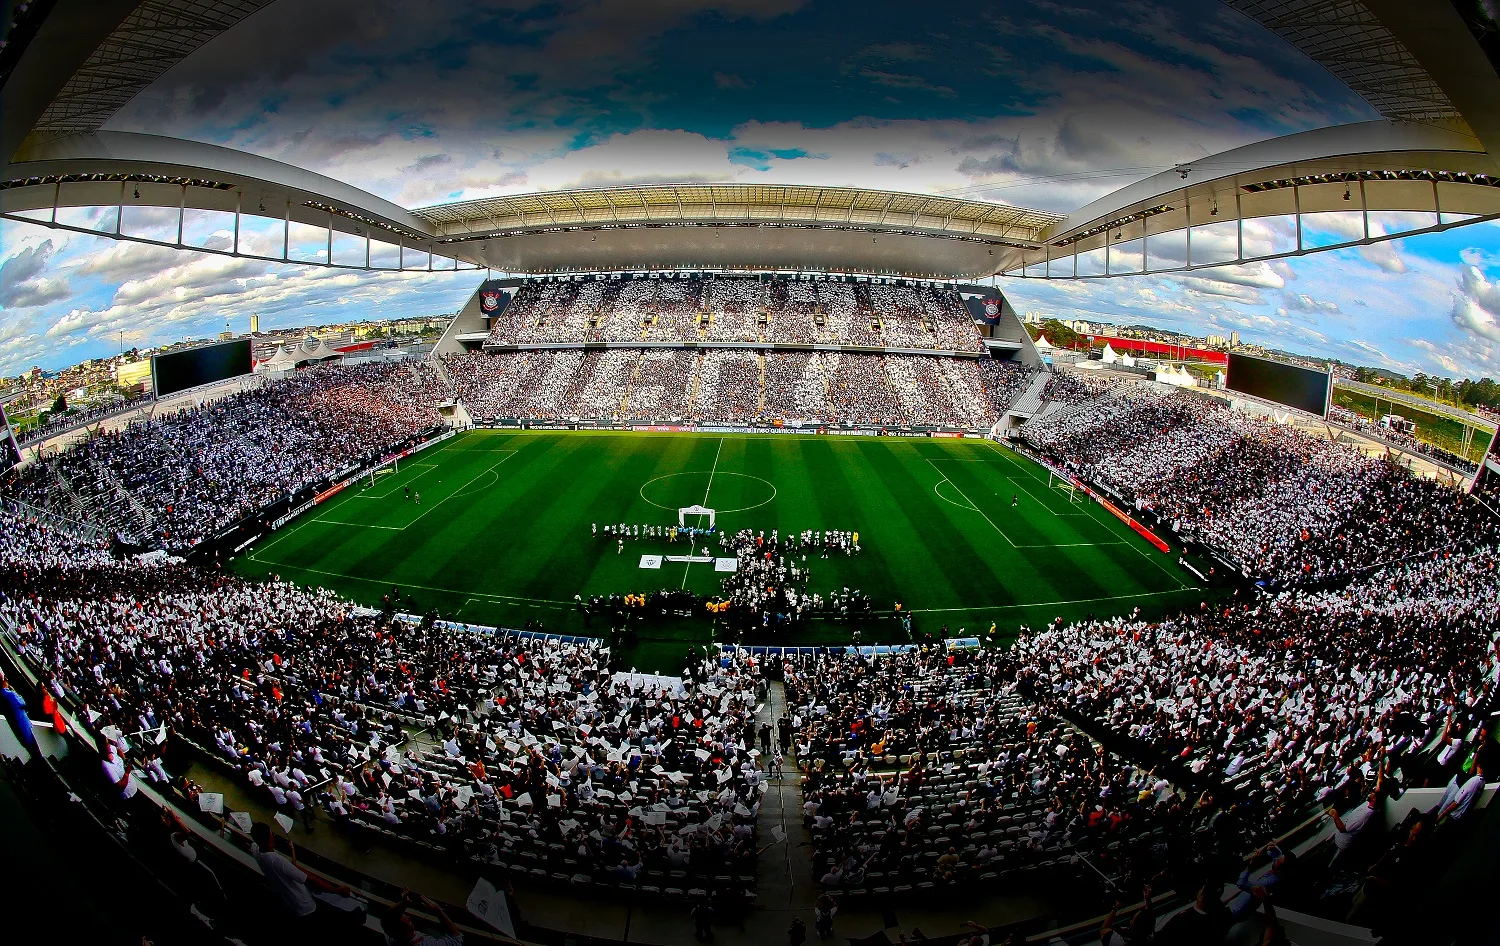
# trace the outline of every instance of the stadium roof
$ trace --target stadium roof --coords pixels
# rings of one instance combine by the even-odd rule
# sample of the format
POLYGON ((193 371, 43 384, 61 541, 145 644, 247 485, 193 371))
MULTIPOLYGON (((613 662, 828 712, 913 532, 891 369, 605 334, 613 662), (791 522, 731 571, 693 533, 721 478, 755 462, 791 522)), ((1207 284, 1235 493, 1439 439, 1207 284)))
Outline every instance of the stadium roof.
POLYGON ((442 241, 561 227, 589 227, 639 224, 728 222, 806 224, 929 232, 942 235, 1036 242, 1044 229, 1063 220, 1063 215, 982 201, 858 188, 722 183, 714 184, 672 184, 548 192, 477 199, 413 209, 412 214, 427 221, 442 241))
MULTIPOLYGON (((1251 145, 1133 184, 1066 217, 976 200, 841 187, 739 184, 665 184, 494 197, 408 210, 342 182, 273 160, 185 140, 102 131, 105 121, 174 64, 267 5, 270 0, 52 0, 19 12, 0 62, 0 215, 65 228, 58 207, 119 207, 110 237, 140 240, 120 224, 129 205, 178 209, 177 240, 154 235, 148 242, 184 247, 182 214, 202 208, 235 215, 233 246, 195 249, 249 256, 239 241, 241 213, 327 228, 327 253, 301 262, 371 267, 376 243, 393 248, 403 269, 408 251, 460 261, 516 272, 687 266, 828 269, 931 276, 971 277, 1035 269, 1066 278, 1084 275, 1078 256, 1103 252, 1107 275, 1112 245, 1214 222, 1281 214, 1301 214, 1338 210, 1423 212, 1434 216, 1433 230, 1499 216, 1500 77, 1480 29, 1450 4, 1383 0, 1225 0, 1322 64, 1368 102, 1387 121, 1331 128, 1251 145), (364 253, 337 261, 336 237, 364 238, 364 253)), ((1360 243, 1411 234, 1372 232, 1367 220, 1360 243)), ((1165 270, 1210 266, 1210 262, 1170 259, 1165 270)), ((292 259, 288 238, 265 258, 292 259)), ((1300 235, 1289 256, 1329 248, 1303 245, 1300 235)))
POLYGON ((120 21, 61 87, 33 126, 32 135, 41 137, 96 130, 153 81, 212 38, 268 4, 272 0, 142 0, 120 21))
POLYGON ((1226 4, 1257 20, 1326 68, 1388 119, 1419 122, 1462 122, 1462 115, 1443 89, 1387 24, 1383 23, 1364 0, 1225 0, 1226 4))

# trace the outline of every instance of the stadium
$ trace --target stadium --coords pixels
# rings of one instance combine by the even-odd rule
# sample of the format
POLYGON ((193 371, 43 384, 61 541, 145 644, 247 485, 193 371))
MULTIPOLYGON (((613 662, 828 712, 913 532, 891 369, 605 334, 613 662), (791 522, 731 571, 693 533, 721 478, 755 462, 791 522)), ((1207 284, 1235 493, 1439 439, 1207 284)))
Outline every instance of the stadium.
POLYGON ((5 927, 86 943, 652 944, 838 941, 867 945, 1481 944, 1500 940, 1489 901, 1499 848, 1500 426, 1488 404, 1425 395, 1350 313, 1311 285, 1318 265, 1424 364, 1480 375, 1500 334, 1493 230, 1500 217, 1500 28, 1488 3, 1286 0, 916 10, 817 2, 395 6, 255 0, 37 0, 8 4, 0 61, 0 228, 0 358, 42 362, 0 394, 6 451, 0 482, 0 836, 11 854, 5 927), (1444 336, 1427 333, 1416 240, 1463 250, 1444 336), (1072 94, 1098 107, 1059 118, 1053 150, 1036 162, 1025 123, 1072 94), (95 362, 119 366, 110 398, 59 381, 95 362), (1281 309, 1238 322, 1217 306, 1275 290, 1281 309), (1170 316, 1225 336, 1145 331, 1141 319, 1170 316), (620 145, 618 165, 585 162, 620 145))

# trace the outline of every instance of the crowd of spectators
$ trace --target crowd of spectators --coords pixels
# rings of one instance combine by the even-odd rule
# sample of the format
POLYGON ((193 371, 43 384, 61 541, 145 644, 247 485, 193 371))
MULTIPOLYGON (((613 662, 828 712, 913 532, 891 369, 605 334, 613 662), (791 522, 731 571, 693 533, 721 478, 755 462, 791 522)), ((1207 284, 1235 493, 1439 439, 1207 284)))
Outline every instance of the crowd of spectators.
POLYGON ((130 400, 120 399, 108 403, 85 407, 71 407, 66 411, 51 415, 45 423, 31 426, 17 436, 19 444, 30 444, 45 440, 62 432, 112 417, 129 410, 137 409, 151 402, 151 398, 130 400))
MULTIPOLYGON (((1026 630, 1009 650, 921 647, 885 654, 809 650, 782 658, 789 710, 785 724, 806 774, 804 816, 813 839, 815 874, 826 889, 875 895, 996 881, 1038 870, 1107 878, 1111 889, 1200 891, 1190 915, 1157 935, 1162 943, 1219 943, 1235 919, 1276 904, 1387 929, 1421 896, 1438 864, 1461 844, 1486 782, 1500 777, 1500 746, 1490 732, 1500 661, 1500 554, 1487 546, 1464 553, 1438 553, 1380 570, 1336 590, 1260 594, 1157 621, 1122 618, 1026 630), (1300 867, 1289 846, 1266 842, 1307 824, 1326 825, 1332 845, 1315 871, 1300 867), (1417 786, 1445 789, 1391 829, 1381 826, 1384 803, 1417 786), (1172 938, 1200 920, 1197 938, 1172 938), (1095 870, 1076 874, 1079 857, 1095 870)), ((1149 910, 1134 935, 1144 940, 1154 919, 1149 910)))
MULTIPOLYGON (((1080 857, 1119 888, 1210 889, 1231 863, 1314 812, 1330 811, 1340 866, 1359 875, 1343 894, 1351 920, 1386 922, 1385 896, 1413 886, 1412 858, 1437 856, 1423 832, 1463 821, 1499 765, 1486 728, 1500 666, 1500 552, 1484 547, 1419 554, 1330 589, 1260 592, 1154 622, 1128 617, 1025 630, 1012 649, 917 648, 876 656, 839 649, 783 655, 788 737, 806 774, 804 807, 818 879, 831 891, 893 892, 999 881, 1019 871, 1077 871, 1080 857), (1381 799, 1420 785, 1447 786, 1442 799, 1378 845, 1369 824, 1381 799), (1373 849, 1360 861, 1344 855, 1362 831, 1373 849)), ((159 756, 158 732, 191 742, 268 805, 287 815, 557 881, 743 897, 753 886, 755 825, 767 761, 755 747, 763 670, 748 653, 693 662, 685 680, 610 672, 599 645, 489 635, 429 619, 417 624, 281 581, 254 583, 167 559, 127 559, 16 514, 0 513, 0 618, 53 695, 115 747, 104 765, 124 794, 136 778, 175 790, 159 756)), ((860 607, 860 592, 809 595, 810 559, 858 552, 855 532, 740 533, 718 538, 739 565, 720 596, 765 622, 810 608, 860 607)), ((1307 890, 1279 848, 1266 875, 1244 876, 1221 921, 1307 890)))
POLYGON ((1253 578, 1281 582, 1322 581, 1462 541, 1483 542, 1500 537, 1495 516, 1443 484, 1418 477, 1383 457, 1370 457, 1355 448, 1291 425, 1233 410, 1223 401, 1146 384, 1125 385, 1067 410, 1042 415, 1021 427, 1022 440, 1055 462, 1155 518, 1184 538, 1204 544, 1253 578))
POLYGON ((531 350, 449 355, 444 363, 471 415, 481 422, 500 418, 585 419, 644 422, 757 423, 797 422, 864 425, 935 426, 989 430, 1026 388, 1035 374, 1017 362, 937 356, 853 354, 846 352, 761 352, 739 349, 686 350, 645 348, 581 352, 576 349, 531 350))
POLYGON ((103 520, 120 532, 130 523, 131 540, 183 550, 238 520, 380 450, 442 423, 436 407, 453 396, 430 363, 374 363, 357 367, 319 366, 217 400, 134 422, 116 431, 103 433, 11 475, 1 488, 15 499, 73 518, 103 520))
MULTIPOLYGON (((784 655, 789 737, 802 764, 816 875, 828 890, 889 892, 1000 879, 1016 871, 1075 871, 1079 857, 1119 887, 1195 888, 1313 812, 1330 811, 1340 858, 1369 823, 1380 799, 1417 786, 1447 786, 1442 799, 1365 858, 1348 917, 1382 923, 1432 855, 1428 834, 1465 819, 1500 766, 1486 725, 1500 677, 1500 562, 1493 515, 1477 502, 1347 446, 1183 392, 1054 378, 1051 393, 1068 407, 1022 428, 1031 447, 1243 564, 1270 587, 1160 620, 1119 617, 1026 629, 1010 649, 917 648, 876 656, 838 650, 784 655)), ((757 816, 767 774, 754 718, 765 671, 748 653, 691 662, 685 680, 611 672, 600 644, 489 635, 429 618, 418 624, 282 581, 252 582, 162 556, 130 558, 17 513, 0 511, 0 618, 53 697, 69 705, 110 748, 104 767, 123 794, 141 779, 190 794, 161 764, 158 733, 186 740, 279 813, 554 880, 743 899, 753 885, 757 816)), ((127 488, 175 535, 197 535, 437 420, 435 405, 453 395, 432 365, 319 369, 97 439, 11 481, 26 496, 64 479, 83 490, 127 488)), ((1031 376, 1018 367, 926 356, 614 350, 467 354, 446 360, 457 391, 476 415, 563 416, 581 410, 668 411, 741 420, 814 403, 871 424, 899 415, 939 424, 962 393, 993 413, 993 391, 1022 391, 1031 376)), ((816 558, 859 553, 857 532, 743 532, 716 536, 720 552, 737 560, 717 598, 766 628, 820 609, 854 617, 870 607, 859 589, 811 592, 816 558)), ((1242 879, 1229 916, 1292 896, 1295 859, 1273 849, 1270 875, 1242 879)), ((623 547, 627 527, 608 525, 598 535, 623 547)), ((666 591, 627 605, 674 607, 666 591)))
POLYGON ((789 657, 784 660, 789 719, 799 761, 806 767, 804 818, 813 836, 814 872, 826 889, 887 894, 1008 878, 1022 871, 1059 870, 1073 877, 1072 860, 1081 856, 1124 889, 1171 871, 1186 872, 1213 842, 1206 817, 1171 782, 1102 748, 1018 691, 1016 662, 1007 651, 922 647, 879 657, 843 652, 789 657))
POLYGON ((759 419, 764 357, 756 352, 732 349, 717 349, 704 353, 698 366, 696 393, 692 408, 692 416, 695 420, 742 424, 759 419))
POLYGON ((1467 738, 1494 696, 1500 599, 1495 551, 1488 547, 1465 553, 1437 553, 1374 571, 1335 591, 1287 591, 1191 612, 1158 623, 1121 619, 1051 627, 1023 634, 1014 651, 1023 668, 1023 692, 1046 705, 1070 710, 1152 748, 1198 776, 1240 789, 1269 829, 1283 828, 1317 804, 1363 799, 1382 770, 1396 770, 1416 780, 1424 757, 1467 738))
POLYGON ((1098 376, 1065 370, 1052 373, 1043 392, 1043 401, 1052 402, 1069 407, 1077 406, 1104 396, 1127 381, 1117 376, 1098 376))
POLYGON ((14 628, 19 649, 41 675, 48 694, 72 708, 114 755, 106 764, 123 794, 144 778, 171 790, 158 748, 169 732, 213 759, 255 798, 311 828, 320 820, 461 857, 573 882, 581 874, 598 883, 700 888, 741 899, 753 885, 756 815, 764 782, 753 741, 759 672, 752 660, 702 662, 688 680, 610 673, 599 642, 576 643, 485 634, 427 619, 419 624, 357 607, 332 593, 280 582, 253 582, 169 561, 114 560, 107 550, 14 514, 0 512, 0 624, 14 628))
POLYGON ((694 278, 683 274, 676 278, 531 283, 521 287, 505 310, 492 323, 486 346, 566 342, 690 341, 811 343, 974 352, 983 351, 973 320, 958 294, 952 290, 830 280, 762 279, 755 277, 694 278))
POLYGON ((1419 439, 1414 433, 1402 430, 1397 427, 1378 424, 1351 410, 1335 405, 1329 405, 1328 420, 1392 445, 1405 451, 1433 459, 1471 474, 1478 466, 1473 461, 1443 448, 1419 439))

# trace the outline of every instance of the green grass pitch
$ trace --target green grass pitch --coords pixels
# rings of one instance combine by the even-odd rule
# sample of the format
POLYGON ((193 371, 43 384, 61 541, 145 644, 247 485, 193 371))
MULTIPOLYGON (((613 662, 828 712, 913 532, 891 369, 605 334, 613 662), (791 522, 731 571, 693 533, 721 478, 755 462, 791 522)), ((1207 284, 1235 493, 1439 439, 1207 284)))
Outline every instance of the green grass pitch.
MULTIPOLYGON (((716 509, 720 528, 765 530, 844 529, 860 532, 862 555, 810 558, 813 592, 856 587, 872 595, 879 617, 862 628, 865 642, 905 640, 899 624, 886 618, 897 600, 916 613, 917 632, 984 633, 993 621, 1007 638, 1021 625, 1131 611, 1163 614, 1205 598, 1178 566, 1093 502, 1074 502, 1050 485, 1047 470, 997 444, 976 440, 775 435, 664 434, 608 432, 472 431, 409 458, 370 486, 361 481, 261 542, 233 564, 242 575, 272 575, 331 588, 374 607, 392 587, 449 619, 512 627, 540 620, 549 631, 586 632, 572 596, 681 588, 713 594, 721 579, 708 564, 665 563, 659 571, 639 567, 644 553, 683 553, 685 543, 629 541, 620 555, 614 542, 591 537, 591 522, 675 524, 679 507, 700 504, 716 509), (402 496, 408 486, 421 497, 421 505, 402 496)), ((641 629, 640 667, 672 661, 686 643, 710 638, 708 621, 670 621, 641 629)), ((847 642, 849 625, 814 620, 778 644, 847 642)))

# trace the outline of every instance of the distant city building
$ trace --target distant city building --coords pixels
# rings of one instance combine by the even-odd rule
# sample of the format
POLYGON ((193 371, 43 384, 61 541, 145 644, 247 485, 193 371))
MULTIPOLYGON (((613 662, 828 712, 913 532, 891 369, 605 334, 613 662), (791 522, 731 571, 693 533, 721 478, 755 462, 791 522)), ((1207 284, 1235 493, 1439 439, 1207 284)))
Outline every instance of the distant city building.
POLYGON ((259 318, 258 314, 250 314, 250 334, 259 334, 259 318))
POLYGON ((1240 344, 1240 337, 1238 331, 1232 331, 1230 335, 1230 345, 1237 348, 1240 344))
POLYGON ((1220 335, 1208 335, 1205 340, 1208 346, 1213 347, 1224 347, 1229 344, 1229 340, 1226 336, 1220 335))

